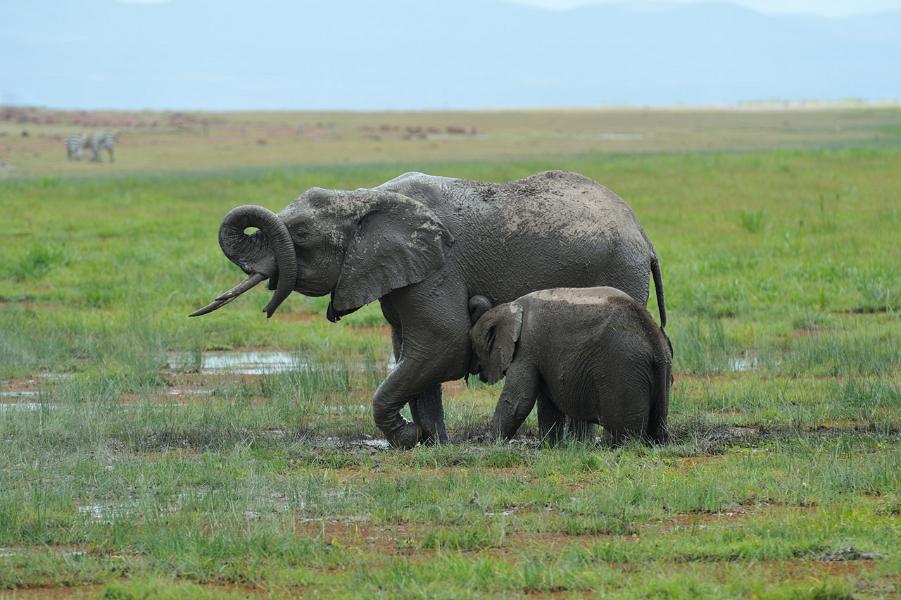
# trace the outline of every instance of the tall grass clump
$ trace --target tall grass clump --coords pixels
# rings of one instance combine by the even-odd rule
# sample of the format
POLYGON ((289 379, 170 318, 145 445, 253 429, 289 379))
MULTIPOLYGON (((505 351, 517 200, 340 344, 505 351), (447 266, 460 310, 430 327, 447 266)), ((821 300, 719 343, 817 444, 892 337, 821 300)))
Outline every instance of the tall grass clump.
POLYGON ((670 335, 674 350, 674 365, 676 370, 698 374, 710 374, 722 372, 730 369, 732 359, 731 354, 734 350, 727 338, 721 320, 696 318, 685 321, 677 321, 670 328, 670 335))
POLYGON ((66 254, 61 246, 51 243, 33 244, 17 261, 13 262, 10 269, 12 277, 17 281, 34 280, 42 278, 54 265, 63 264, 68 260, 66 254))
POLYGON ((793 345, 782 355, 782 363, 779 370, 794 376, 812 375, 839 376, 862 375, 883 375, 899 371, 901 367, 901 339, 890 330, 876 330, 868 328, 860 331, 835 332, 834 334, 804 337, 794 340, 793 345))
POLYGON ((759 233, 763 230, 766 223, 766 213, 762 210, 751 210, 745 209, 740 212, 739 217, 739 222, 743 229, 754 234, 759 233))

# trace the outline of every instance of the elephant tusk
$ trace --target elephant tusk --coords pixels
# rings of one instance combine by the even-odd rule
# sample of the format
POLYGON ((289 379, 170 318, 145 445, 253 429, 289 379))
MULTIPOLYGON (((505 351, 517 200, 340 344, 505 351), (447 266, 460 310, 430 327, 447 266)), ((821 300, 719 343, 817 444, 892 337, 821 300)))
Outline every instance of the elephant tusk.
POLYGON ((192 317, 201 316, 207 314, 214 311, 228 303, 232 301, 235 298, 230 298, 223 300, 215 300, 206 306, 191 313, 188 317, 192 317))
POLYGON ((208 305, 191 313, 189 317, 201 316, 214 311, 229 303, 242 294, 260 283, 268 277, 265 274, 255 273, 243 281, 233 288, 219 295, 208 305))
POLYGON ((216 301, 230 299, 237 297, 268 278, 266 275, 259 273, 255 273, 243 281, 233 288, 221 294, 215 298, 216 301))

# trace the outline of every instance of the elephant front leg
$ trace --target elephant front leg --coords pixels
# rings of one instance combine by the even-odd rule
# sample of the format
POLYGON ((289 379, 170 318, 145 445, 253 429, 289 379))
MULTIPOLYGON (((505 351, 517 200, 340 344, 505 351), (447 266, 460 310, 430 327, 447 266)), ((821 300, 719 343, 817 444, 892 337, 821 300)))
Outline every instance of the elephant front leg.
MULTIPOLYGON (((447 433, 444 415, 440 383, 434 383, 421 392, 411 396, 408 400, 413 421, 422 431, 424 437, 423 441, 427 443, 448 443, 449 439, 447 433)), ((400 362, 402 354, 402 334, 400 326, 392 326, 392 342, 395 361, 400 362)))
POLYGON ((409 403, 413 422, 421 428, 425 437, 423 441, 427 443, 438 443, 443 444, 448 443, 449 439, 447 433, 444 415, 441 384, 436 383, 429 386, 426 390, 411 397, 409 403))
POLYGON ((523 362, 513 362, 507 371, 505 384, 495 410, 491 425, 491 430, 494 437, 507 440, 511 439, 532 410, 538 395, 538 374, 532 366, 523 362))
POLYGON ((429 439, 429 434, 418 423, 406 421, 399 412, 411 398, 421 399, 424 391, 447 379, 446 371, 438 364, 402 357, 395 368, 376 390, 373 402, 373 416, 376 424, 392 446, 407 449, 429 439))

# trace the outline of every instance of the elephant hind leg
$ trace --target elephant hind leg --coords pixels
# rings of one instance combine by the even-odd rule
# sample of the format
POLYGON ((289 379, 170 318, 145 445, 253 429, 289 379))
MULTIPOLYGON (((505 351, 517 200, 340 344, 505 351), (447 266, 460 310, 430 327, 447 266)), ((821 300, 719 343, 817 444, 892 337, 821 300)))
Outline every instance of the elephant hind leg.
POLYGON ((562 412, 550 400, 542 384, 537 401, 537 414, 539 426, 539 431, 542 443, 552 447, 557 445, 564 439, 566 418, 562 412))
POLYGON ((584 420, 572 418, 567 418, 567 434, 570 439, 582 442, 595 442, 597 427, 595 423, 584 420))
MULTIPOLYGON (((646 377, 637 375, 632 377, 622 376, 612 385, 605 390, 605 401, 601 413, 605 416, 601 419, 601 423, 604 428, 604 442, 614 445, 620 445, 629 439, 640 439, 645 438, 649 423, 652 386, 646 377)), ((624 374, 628 371, 624 368, 619 371, 624 374)))
POLYGON ((619 446, 623 444, 628 440, 633 439, 637 440, 644 439, 644 432, 647 427, 647 415, 640 415, 630 420, 622 421, 604 428, 604 433, 602 437, 602 442, 606 445, 615 446, 619 446))

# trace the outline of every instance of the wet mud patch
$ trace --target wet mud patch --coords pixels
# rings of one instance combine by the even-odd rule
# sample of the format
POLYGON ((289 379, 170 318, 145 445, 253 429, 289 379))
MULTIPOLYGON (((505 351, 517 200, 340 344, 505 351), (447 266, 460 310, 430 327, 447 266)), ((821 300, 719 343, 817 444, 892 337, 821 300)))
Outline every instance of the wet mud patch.
POLYGON ((40 385, 38 380, 33 377, 28 379, 11 379, 0 382, 0 398, 7 397, 13 397, 17 394, 35 394, 39 392, 40 385))
POLYGON ((8 296, 0 295, 0 304, 22 304, 31 303, 35 301, 36 297, 28 295, 8 296))
POLYGON ((858 306, 839 311, 840 314, 861 315, 872 315, 883 314, 891 312, 897 312, 900 307, 886 306, 858 306))
POLYGON ((881 554, 874 552, 866 552, 859 550, 852 546, 850 546, 826 552, 817 557, 817 560, 828 562, 859 561, 867 561, 876 560, 882 558, 881 554))
POLYGON ((9 599, 80 599, 97 598, 104 588, 104 585, 87 585, 89 586, 65 587, 32 587, 20 588, 13 590, 6 590, 0 593, 0 598, 9 599))
POLYGON ((820 579, 826 576, 831 576, 844 578, 857 576, 865 574, 869 570, 875 568, 875 563, 864 561, 827 562, 815 560, 799 559, 789 559, 777 561, 762 561, 758 564, 775 580, 787 581, 813 578, 820 579))
POLYGON ((39 411, 43 408, 51 408, 50 404, 42 402, 41 383, 38 379, 32 378, 30 379, 15 379, 3 381, 0 385, 0 414, 13 411, 22 412, 32 412, 39 411))
POLYGON ((349 518, 341 520, 306 518, 298 517, 295 521, 295 532, 298 537, 320 539, 325 543, 338 547, 357 548, 367 547, 389 555, 412 555, 420 550, 414 539, 419 533, 419 529, 413 526, 404 524, 389 524, 377 525, 370 522, 368 518, 349 518))
POLYGON ((643 526, 647 531, 664 532, 671 534, 698 529, 704 529, 714 526, 733 526, 756 513, 763 512, 764 505, 752 506, 732 506, 724 510, 713 512, 700 510, 693 512, 674 515, 650 523, 643 526))

